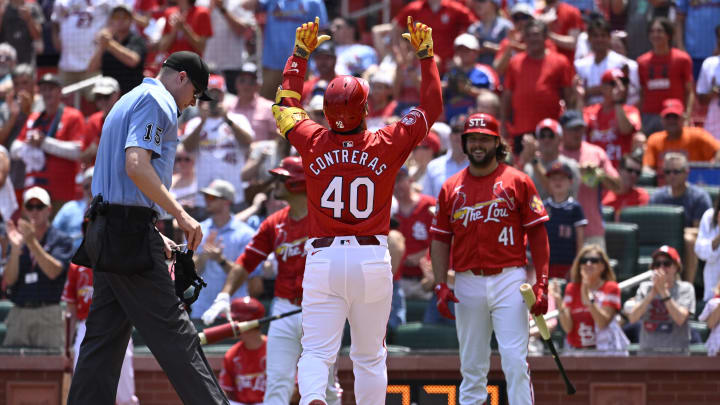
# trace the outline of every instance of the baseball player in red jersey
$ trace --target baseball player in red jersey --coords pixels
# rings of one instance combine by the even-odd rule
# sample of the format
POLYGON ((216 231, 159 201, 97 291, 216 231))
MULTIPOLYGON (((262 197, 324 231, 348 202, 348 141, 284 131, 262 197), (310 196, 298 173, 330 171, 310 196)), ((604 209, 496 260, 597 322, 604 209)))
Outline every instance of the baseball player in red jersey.
MULTIPOLYGON (((279 181, 275 182, 274 197, 288 202, 288 206, 268 217, 262 224, 252 240, 229 273, 225 284, 212 306, 203 314, 202 318, 206 324, 212 323, 219 314, 230 312, 230 296, 245 280, 248 274, 274 252, 278 265, 278 272, 276 278, 272 314, 275 315, 299 309, 302 296, 302 282, 306 256, 304 247, 308 232, 307 202, 305 178, 301 159, 297 157, 287 157, 282 160, 280 166, 270 171, 279 181)), ((274 321, 270 325, 267 340, 268 351, 267 358, 267 385, 263 402, 266 405, 287 405, 294 390, 297 365, 302 349, 300 342, 302 332, 300 316, 291 316, 274 321)), ((330 405, 339 405, 341 391, 335 381, 334 367, 328 371, 328 387, 326 393, 330 405)))
MULTIPOLYGON (((258 327, 239 334, 240 341, 232 346, 224 355, 223 363, 219 378, 220 385, 230 400, 231 405, 241 405, 262 403, 266 387, 266 349, 267 339, 258 327)), ((262 318, 265 314, 264 306, 256 299, 251 297, 235 298, 230 305, 230 315, 234 321, 239 322, 249 321, 262 318)))
MULTIPOLYGON (((75 340, 73 344, 74 360, 74 367, 77 363, 81 344, 86 332, 85 322, 88 316, 93 294, 93 273, 92 269, 71 263, 69 267, 61 299, 66 302, 68 310, 72 317, 72 322, 75 326, 75 340)), ((116 397, 116 405, 131 405, 140 404, 135 394, 134 373, 132 361, 133 357, 133 344, 131 338, 128 344, 121 370, 116 397)))
POLYGON ((350 357, 353 361, 355 378, 354 390, 357 403, 375 405, 384 403, 387 384, 384 339, 392 295, 392 274, 387 242, 392 194, 396 175, 414 147, 421 142, 442 110, 442 97, 438 72, 433 59, 431 28, 408 21, 410 33, 402 35, 413 44, 421 61, 421 102, 398 122, 374 132, 366 131, 368 84, 364 80, 349 76, 338 76, 329 83, 324 95, 324 113, 331 129, 326 129, 309 119, 299 104, 309 54, 329 36, 317 36, 318 24, 318 18, 297 28, 294 54, 288 59, 283 75, 283 83, 277 94, 273 111, 280 132, 302 155, 307 182, 309 227, 305 276, 303 280, 302 353, 298 366, 301 405, 324 405, 328 370, 335 361, 340 346, 345 320, 349 320, 351 331, 350 357))
POLYGON ((525 174, 504 163, 508 148, 499 137, 497 120, 489 114, 477 113, 467 119, 462 137, 463 150, 469 157, 470 165, 446 181, 439 192, 436 219, 432 227, 431 259, 437 283, 438 311, 446 317, 453 318, 447 306, 448 301, 454 301, 463 380, 461 384, 459 402, 464 405, 483 404, 487 397, 486 384, 490 361, 490 339, 494 329, 502 360, 502 367, 508 386, 509 403, 513 405, 533 404, 533 394, 526 357, 528 352, 528 312, 518 288, 526 281, 526 236, 536 269, 537 283, 532 287, 538 300, 530 312, 543 315, 547 310, 547 280, 549 257, 548 237, 543 223, 549 219, 541 200, 530 178, 525 174), (446 279, 450 254, 455 272, 455 294, 447 287, 446 279))

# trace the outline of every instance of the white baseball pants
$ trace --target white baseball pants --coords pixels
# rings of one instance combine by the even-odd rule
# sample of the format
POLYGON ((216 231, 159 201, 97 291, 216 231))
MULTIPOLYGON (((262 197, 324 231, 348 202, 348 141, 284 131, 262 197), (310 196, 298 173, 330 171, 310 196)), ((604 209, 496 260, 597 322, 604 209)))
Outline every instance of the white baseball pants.
MULTIPOLYGON (((126 350, 118 384, 116 399, 116 405, 139 405, 139 400, 135 395, 134 372, 132 361, 133 361, 133 343, 131 337, 126 350)), ((77 364, 81 344, 86 332, 86 320, 76 322, 76 337, 73 345, 74 355, 74 368, 77 364)))
MULTIPOLYGON (((302 333, 302 316, 299 314, 279 319, 270 323, 267 340, 266 367, 267 378, 263 405, 288 405, 295 387, 295 380, 298 362, 302 351, 301 341, 302 333)), ((330 367, 327 379, 326 400, 329 405, 341 405, 340 396, 342 391, 335 381, 334 365, 330 367)), ((289 300, 282 298, 274 298, 272 306, 272 316, 298 309, 299 307, 293 304, 289 300)))
POLYGON ((392 274, 386 236, 376 236, 381 245, 359 245, 353 236, 336 237, 330 247, 316 249, 311 245, 312 239, 306 243, 307 258, 303 286, 304 292, 302 306, 303 351, 298 366, 298 380, 301 397, 300 405, 306 405, 313 400, 325 400, 328 371, 335 362, 341 342, 345 321, 349 320, 351 335, 351 345, 350 356, 352 360, 355 379, 354 388, 356 403, 360 405, 376 405, 385 403, 387 380, 385 334, 391 306, 392 292, 392 274))
POLYGON ((487 375, 489 370, 491 350, 490 345, 492 333, 494 329, 500 352, 502 368, 506 379, 509 405, 530 405, 534 403, 532 387, 527 360, 529 335, 528 311, 518 288, 526 281, 526 271, 519 267, 511 267, 494 276, 477 276, 470 272, 456 272, 455 277, 455 295, 459 301, 455 306, 456 322, 460 353, 462 381, 460 387, 459 404, 464 405, 474 405, 483 404, 487 397, 487 375))

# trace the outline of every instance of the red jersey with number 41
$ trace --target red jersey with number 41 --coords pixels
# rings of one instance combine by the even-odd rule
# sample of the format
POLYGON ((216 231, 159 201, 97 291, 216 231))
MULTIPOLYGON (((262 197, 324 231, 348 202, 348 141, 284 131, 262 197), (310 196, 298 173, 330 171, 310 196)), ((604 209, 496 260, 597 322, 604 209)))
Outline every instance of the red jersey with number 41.
POLYGON ((449 178, 443 185, 439 194, 435 219, 430 231, 435 239, 448 243, 452 241, 451 258, 455 271, 460 272, 472 269, 494 269, 515 266, 524 266, 526 262, 526 229, 541 224, 549 219, 543 204, 531 179, 524 173, 505 164, 501 163, 491 174, 481 177, 473 176, 467 168, 449 178))
POLYGON ((309 219, 309 237, 357 235, 388 235, 392 196, 396 175, 413 149, 428 134, 429 124, 424 110, 415 107, 399 121, 375 132, 365 131, 355 134, 339 134, 331 131, 310 120, 300 121, 288 135, 288 139, 301 155, 306 176, 309 219))

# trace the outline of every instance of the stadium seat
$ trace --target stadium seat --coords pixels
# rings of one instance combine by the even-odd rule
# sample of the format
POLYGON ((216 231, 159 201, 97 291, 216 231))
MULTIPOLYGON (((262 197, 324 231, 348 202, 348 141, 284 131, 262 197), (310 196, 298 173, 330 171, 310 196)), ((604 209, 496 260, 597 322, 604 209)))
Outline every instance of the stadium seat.
POLYGON ((642 186, 643 189, 648 193, 649 197, 653 197, 651 196, 661 187, 647 186, 642 186))
POLYGON ((605 223, 613 222, 614 220, 615 211, 614 207, 610 206, 602 206, 602 218, 605 223))
POLYGON ((428 305, 428 300, 422 300, 412 299, 410 300, 406 300, 406 322, 419 322, 423 321, 425 311, 428 305))
POLYGON ((622 281, 636 274, 638 255, 638 225, 630 223, 606 223, 605 228, 606 251, 609 257, 617 261, 617 267, 615 271, 618 281, 622 281))
POLYGON ((395 331, 393 344, 396 345, 408 347, 412 349, 458 349, 459 345, 455 328, 443 325, 425 324, 421 322, 413 322, 399 326, 395 331))
POLYGON ((655 174, 651 173, 643 172, 637 179, 636 185, 643 187, 655 187, 657 184, 657 178, 655 174))
POLYGON ((4 323, 0 323, 0 343, 1 345, 4 340, 6 334, 7 328, 7 327, 4 323))
POLYGON ((627 207, 623 209, 620 215, 620 222, 637 224, 639 228, 638 237, 638 263, 637 272, 643 271, 649 267, 651 253, 662 245, 669 245, 675 247, 682 258, 684 247, 684 208, 680 206, 666 205, 648 205, 627 207))
POLYGON ((701 188, 708 192, 712 201, 712 205, 714 208, 716 204, 719 196, 720 196, 720 187, 716 186, 714 186, 702 185, 701 188))
POLYGON ((0 300, 0 323, 4 322, 10 310, 14 305, 11 301, 7 300, 0 300))

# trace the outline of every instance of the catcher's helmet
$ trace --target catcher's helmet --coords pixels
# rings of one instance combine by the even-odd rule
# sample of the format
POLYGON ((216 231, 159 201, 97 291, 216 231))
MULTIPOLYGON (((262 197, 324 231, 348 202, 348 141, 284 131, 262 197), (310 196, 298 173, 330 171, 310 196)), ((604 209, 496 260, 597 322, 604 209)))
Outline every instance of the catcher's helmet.
POLYGON ((265 310, 262 304, 257 299, 247 296, 246 297, 233 299, 231 302, 231 315, 234 321, 241 322, 263 318, 265 314, 265 310))
POLYGON ((269 171, 271 174, 285 177, 284 184, 288 191, 295 193, 304 193, 306 189, 306 183, 304 170, 302 165, 302 161, 300 157, 291 156, 283 159, 279 166, 269 171))
POLYGON ((329 84, 324 94, 323 109, 325 115, 332 130, 336 132, 348 132, 358 127, 366 115, 366 108, 369 91, 369 86, 366 80, 352 76, 342 75, 333 79, 329 84))
POLYGON ((475 133, 484 134, 499 137, 499 125, 496 119, 492 115, 485 113, 477 113, 469 116, 465 123, 464 130, 461 136, 463 152, 467 154, 468 153, 466 145, 468 135, 475 133))

